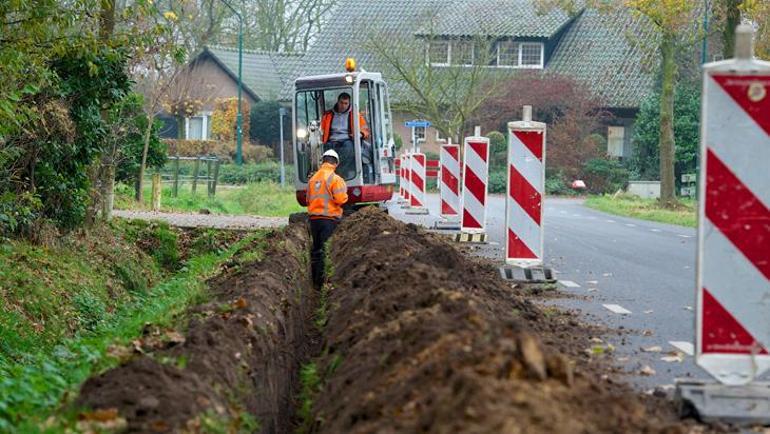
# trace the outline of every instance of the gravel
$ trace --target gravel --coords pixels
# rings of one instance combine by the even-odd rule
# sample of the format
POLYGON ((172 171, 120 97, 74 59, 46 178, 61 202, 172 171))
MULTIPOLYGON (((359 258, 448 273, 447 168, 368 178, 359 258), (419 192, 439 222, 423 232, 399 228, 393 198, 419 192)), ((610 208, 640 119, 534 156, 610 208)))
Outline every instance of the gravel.
POLYGON ((142 211, 116 210, 112 213, 116 217, 128 219, 151 220, 159 220, 164 221, 173 226, 190 228, 193 227, 205 227, 219 229, 248 230, 252 229, 278 227, 284 226, 288 224, 288 217, 266 217, 243 215, 194 214, 190 213, 166 213, 142 211))

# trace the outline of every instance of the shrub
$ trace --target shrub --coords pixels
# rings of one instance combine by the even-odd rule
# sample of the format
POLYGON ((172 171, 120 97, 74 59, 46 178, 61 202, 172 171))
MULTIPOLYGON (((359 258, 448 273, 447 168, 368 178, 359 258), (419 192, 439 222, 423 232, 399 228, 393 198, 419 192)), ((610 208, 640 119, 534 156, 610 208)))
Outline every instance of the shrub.
MULTIPOLYGON (((213 137, 224 142, 235 142, 237 138, 237 124, 238 102, 238 98, 221 98, 216 101, 214 111, 211 118, 211 129, 213 137)), ((244 143, 248 142, 250 127, 250 105, 244 100, 241 101, 242 137, 244 143)))
MULTIPOLYGON (((141 163, 144 145, 144 135, 147 125, 147 116, 142 109, 143 99, 142 94, 132 93, 121 101, 108 113, 112 127, 112 133, 110 139, 116 141, 118 151, 115 181, 128 182, 134 182, 138 176, 141 163)), ((148 168, 161 168, 167 162, 167 144, 161 141, 158 135, 161 125, 161 121, 157 120, 153 124, 149 144, 146 164, 148 168)))
POLYGON ((507 166, 507 142, 504 134, 498 131, 492 131, 486 135, 490 140, 490 170, 503 169, 507 166))
MULTIPOLYGON (((280 125, 279 112, 280 104, 276 101, 261 101, 254 104, 251 108, 251 124, 250 137, 253 142, 273 148, 280 140, 280 125)), ((284 132, 284 140, 292 138, 291 125, 292 127, 291 115, 286 115, 283 120, 284 132)))
MULTIPOLYGON (((272 161, 255 164, 246 164, 239 166, 232 164, 225 164, 220 167, 220 182, 227 184, 243 184, 261 182, 274 182, 276 183, 280 181, 280 164, 272 161)), ((294 175, 294 167, 290 165, 286 165, 286 178, 287 182, 291 183, 294 175)))
POLYGON ((547 177, 545 181, 545 191, 547 195, 569 195, 574 194, 574 191, 569 187, 560 174, 552 177, 547 177))
MULTIPOLYGON (((696 84, 690 84, 684 83, 676 88, 674 111, 674 132, 676 147, 676 157, 678 173, 690 173, 695 171, 697 154, 700 143, 700 100, 701 88, 696 84)), ((660 162, 659 157, 660 111, 660 90, 643 100, 636 121, 634 135, 634 154, 629 163, 630 168, 638 179, 655 180, 659 179, 660 162)))
POLYGON ((495 171, 490 171, 489 175, 488 186, 488 193, 501 193, 503 194, 507 192, 507 175, 505 170, 497 170, 495 171))
POLYGON ((625 189, 628 185, 630 174, 628 170, 617 160, 601 159, 597 158, 588 161, 584 166, 585 181, 589 192, 598 194, 605 193, 612 193, 616 191, 625 189))
MULTIPOLYGON (((212 140, 188 140, 168 139, 164 141, 168 146, 168 154, 174 156, 193 157, 211 155, 215 155, 227 163, 234 162, 236 155, 236 144, 234 141, 212 140)), ((273 156, 273 152, 270 148, 245 142, 242 149, 242 155, 245 162, 251 162, 258 163, 270 160, 273 156)))
MULTIPOLYGON (((560 169, 567 177, 577 177, 584 163, 592 158, 598 158, 605 153, 591 136, 596 131, 612 116, 601 108, 602 103, 589 88, 567 77, 551 74, 523 72, 500 83, 499 92, 489 98, 479 110, 473 122, 481 125, 486 130, 506 130, 508 121, 521 119, 523 104, 533 105, 533 120, 548 123, 548 165, 560 169)), ((498 148, 492 143, 491 164, 496 165, 505 165, 505 134, 501 134, 503 139, 498 148)), ((490 138, 499 141, 501 137, 490 132, 490 138)))

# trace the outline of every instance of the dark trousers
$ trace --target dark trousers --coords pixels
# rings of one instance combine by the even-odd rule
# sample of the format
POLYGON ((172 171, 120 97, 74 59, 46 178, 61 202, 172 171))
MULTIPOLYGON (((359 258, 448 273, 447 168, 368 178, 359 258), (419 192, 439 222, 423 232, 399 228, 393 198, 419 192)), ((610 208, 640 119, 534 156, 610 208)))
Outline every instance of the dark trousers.
POLYGON ((313 283, 316 288, 320 288, 324 281, 325 277, 325 245, 333 233, 338 224, 338 220, 322 219, 310 219, 310 226, 313 243, 311 253, 311 268, 313 283))
POLYGON ((355 151, 354 142, 350 139, 339 141, 330 141, 323 145, 324 151, 332 149, 338 153, 340 160, 336 172, 339 175, 345 179, 352 179, 356 174, 355 151))

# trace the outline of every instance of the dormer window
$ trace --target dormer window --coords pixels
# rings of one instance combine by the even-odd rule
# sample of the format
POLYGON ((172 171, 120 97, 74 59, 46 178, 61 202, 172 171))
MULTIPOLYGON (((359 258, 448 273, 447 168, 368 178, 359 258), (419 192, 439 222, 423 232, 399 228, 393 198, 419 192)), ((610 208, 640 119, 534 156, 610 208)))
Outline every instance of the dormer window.
POLYGON ((519 42, 512 40, 502 40, 497 43, 497 61, 496 66, 506 68, 523 68, 542 69, 544 66, 544 44, 539 42, 519 42))
MULTIPOLYGON (((461 66, 471 66, 481 61, 492 67, 531 69, 544 69, 545 44, 541 42, 521 42, 510 39, 502 40, 492 46, 491 61, 478 59, 476 51, 480 49, 472 40, 434 40, 429 42, 427 53, 429 65, 437 67, 445 67, 450 65, 461 66)), ((483 48, 479 53, 483 53, 483 48)))
POLYGON ((450 54, 451 56, 451 63, 455 65, 465 66, 469 66, 473 65, 474 55, 474 45, 472 41, 456 40, 458 41, 452 41, 450 54))
POLYGON ((428 55, 429 63, 433 66, 448 66, 450 62, 450 45, 449 41, 441 40, 434 40, 429 43, 428 55))

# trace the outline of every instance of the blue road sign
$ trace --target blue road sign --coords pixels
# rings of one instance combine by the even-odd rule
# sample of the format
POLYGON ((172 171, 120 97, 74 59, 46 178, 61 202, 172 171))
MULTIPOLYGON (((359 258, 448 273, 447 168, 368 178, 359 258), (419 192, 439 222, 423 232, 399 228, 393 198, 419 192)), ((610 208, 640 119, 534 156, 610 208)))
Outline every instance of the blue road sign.
POLYGON ((403 124, 407 127, 411 128, 422 127, 426 128, 430 126, 431 122, 423 120, 414 120, 410 121, 407 121, 403 124))

